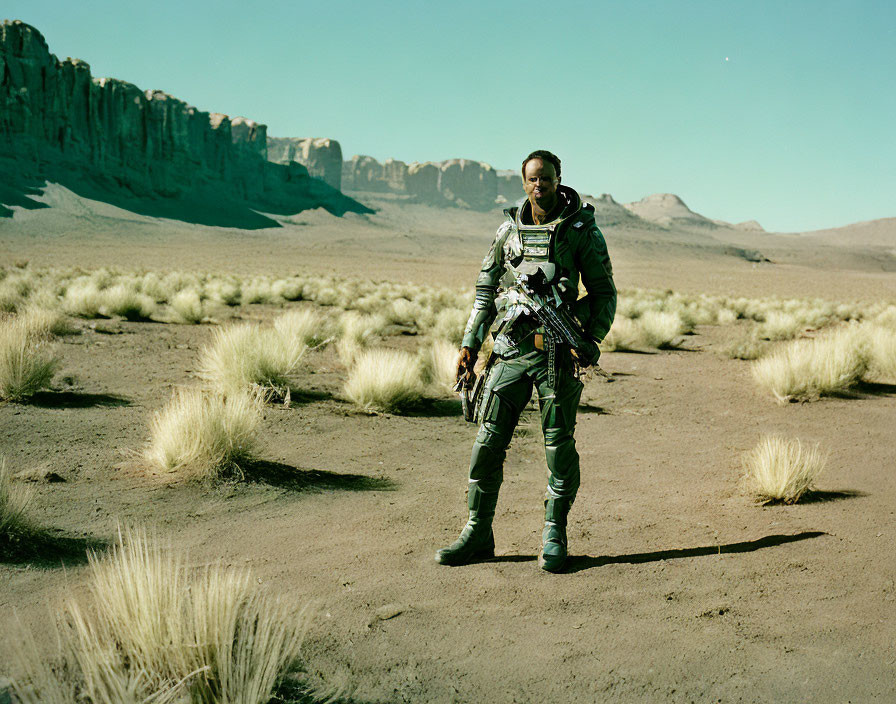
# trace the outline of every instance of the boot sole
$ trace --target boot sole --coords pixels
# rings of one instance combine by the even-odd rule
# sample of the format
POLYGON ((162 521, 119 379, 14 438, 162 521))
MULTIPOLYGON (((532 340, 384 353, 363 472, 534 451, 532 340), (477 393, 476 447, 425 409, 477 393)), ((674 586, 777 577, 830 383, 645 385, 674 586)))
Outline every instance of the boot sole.
POLYGON ((457 557, 449 555, 443 555, 437 552, 435 556, 435 561, 439 564, 447 566, 461 566, 494 558, 494 548, 490 548, 477 551, 463 557, 457 557))
POLYGON ((558 564, 550 564, 548 560, 545 560, 544 555, 539 555, 538 562, 540 569, 552 573, 557 573, 562 572, 566 565, 568 557, 564 557, 558 564))

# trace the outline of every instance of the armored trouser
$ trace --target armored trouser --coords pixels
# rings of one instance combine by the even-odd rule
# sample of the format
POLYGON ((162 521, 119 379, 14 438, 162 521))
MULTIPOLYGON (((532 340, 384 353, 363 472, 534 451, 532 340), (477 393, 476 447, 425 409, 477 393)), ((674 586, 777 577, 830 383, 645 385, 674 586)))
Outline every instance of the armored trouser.
POLYGON ((533 350, 517 358, 499 361, 492 369, 483 392, 482 423, 473 446, 469 478, 471 498, 485 494, 496 500, 498 491, 503 480, 503 461, 521 412, 528 402, 534 387, 538 393, 547 464, 549 472, 547 499, 556 499, 568 509, 575 497, 580 483, 579 457, 575 447, 574 432, 576 413, 583 385, 574 375, 568 350, 561 357, 554 388, 550 386, 547 356, 543 351, 533 350))

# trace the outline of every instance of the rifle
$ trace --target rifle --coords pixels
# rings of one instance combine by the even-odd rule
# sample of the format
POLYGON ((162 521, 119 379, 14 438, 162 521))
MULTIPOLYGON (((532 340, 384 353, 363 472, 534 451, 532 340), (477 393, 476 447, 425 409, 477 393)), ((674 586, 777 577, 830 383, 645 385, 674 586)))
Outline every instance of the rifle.
POLYGON ((539 320, 548 334, 558 341, 566 344, 576 351, 578 358, 587 365, 594 363, 599 355, 599 347, 593 338, 585 332, 560 298, 552 284, 556 274, 556 266, 550 263, 532 263, 526 262, 512 271, 516 281, 519 302, 539 320))

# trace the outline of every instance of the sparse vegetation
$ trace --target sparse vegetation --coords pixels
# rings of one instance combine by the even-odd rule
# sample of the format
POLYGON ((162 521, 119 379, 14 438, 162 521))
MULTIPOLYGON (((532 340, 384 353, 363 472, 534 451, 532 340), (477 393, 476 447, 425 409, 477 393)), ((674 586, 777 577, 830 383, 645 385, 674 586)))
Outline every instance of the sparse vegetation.
POLYGON ((889 328, 874 324, 865 326, 865 330, 869 362, 868 377, 875 380, 892 382, 896 381, 896 326, 889 328))
POLYGON ((344 390, 347 398, 356 405, 366 410, 385 412, 399 412, 407 410, 420 402, 424 396, 425 388, 418 359, 405 352, 381 349, 367 350, 360 354, 352 366, 344 390))
POLYGON ((215 479, 232 473, 241 474, 243 465, 254 457, 257 429, 262 419, 263 398, 260 392, 232 392, 226 395, 197 388, 184 388, 176 391, 167 405, 153 416, 151 427, 151 438, 142 455, 145 462, 157 472, 189 480, 215 479))
POLYGON ((305 613, 258 591, 248 571, 227 569, 220 564, 191 569, 185 555, 139 531, 127 530, 119 534, 119 541, 108 556, 91 555, 87 597, 68 597, 57 628, 60 651, 55 661, 38 651, 31 637, 24 638, 25 646, 17 651, 24 675, 13 683, 15 695, 25 704, 71 704, 79 700, 97 704, 136 704, 140 702, 269 704, 282 677, 297 666, 306 623, 305 613))
POLYGON ((818 445, 805 446, 797 439, 788 439, 778 436, 765 436, 753 450, 744 455, 743 462, 746 483, 750 491, 766 502, 779 501, 789 504, 793 503, 810 490, 825 466, 827 458, 820 450, 818 445))
POLYGON ((28 493, 20 487, 13 484, 12 479, 12 473, 9 468, 5 457, 0 457, 0 555, 33 531, 33 527, 27 516, 28 493))
POLYGON ((63 301, 63 309, 67 314, 77 317, 89 319, 100 317, 103 304, 102 296, 95 283, 86 277, 81 277, 70 284, 65 290, 63 301))
POLYGON ((677 346, 679 337, 685 332, 685 326, 680 316, 676 312, 646 311, 637 321, 643 332, 643 340, 646 347, 660 349, 677 346))
POLYGON ((234 325, 216 330, 212 344, 203 350, 200 361, 201 373, 223 394, 238 393, 254 387, 265 387, 274 393, 282 395, 290 388, 290 383, 307 348, 305 337, 312 332, 306 329, 300 336, 289 331, 291 323, 288 319, 278 328, 249 323, 234 325))
POLYGON ((846 392, 860 380, 868 368, 868 355, 865 336, 858 326, 852 325, 828 332, 812 339, 796 340, 753 362, 752 372, 755 380, 761 387, 769 391, 781 402, 800 400, 810 400, 823 396, 846 392))
POLYGON ((758 334, 760 338, 772 341, 793 339, 801 332, 804 326, 802 320, 793 314, 779 311, 770 311, 763 322, 759 325, 758 334))
POLYGON ((432 342, 428 348, 421 353, 421 371, 424 382, 430 385, 439 395, 452 394, 455 381, 458 358, 458 348, 445 340, 437 339, 432 342))
POLYGON ((282 338, 287 339, 291 338, 301 342, 304 346, 317 346, 324 342, 329 336, 329 328, 328 321, 321 315, 311 308, 286 312, 277 317, 273 323, 274 329, 282 338))
POLYGON ((46 338, 45 329, 37 326, 35 319, 24 316, 0 321, 0 399, 8 401, 22 401, 48 386, 59 364, 59 360, 52 345, 46 338))
POLYGON ((148 320, 156 309, 156 301, 149 296, 138 292, 134 287, 123 284, 118 284, 102 292, 102 302, 101 311, 105 316, 118 315, 130 321, 148 320))
POLYGON ((754 331, 745 335, 741 335, 732 341, 724 348, 724 352, 730 359, 753 360, 760 358, 768 349, 769 343, 758 338, 754 331))
POLYGON ((198 292, 193 289, 184 289, 174 295, 169 304, 175 321, 188 324, 197 324, 203 321, 205 313, 202 301, 198 292))
POLYGON ((387 322, 381 315, 361 315, 353 311, 343 313, 339 320, 340 335, 336 345, 340 359, 345 367, 350 367, 361 352, 368 347, 374 338, 384 332, 387 322))

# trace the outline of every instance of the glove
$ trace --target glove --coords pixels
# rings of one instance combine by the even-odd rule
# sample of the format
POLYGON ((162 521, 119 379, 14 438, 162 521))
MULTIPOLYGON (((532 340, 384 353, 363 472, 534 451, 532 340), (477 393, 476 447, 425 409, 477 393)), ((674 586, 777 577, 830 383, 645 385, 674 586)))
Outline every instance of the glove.
POLYGON ((584 368, 596 365, 600 357, 601 353, 599 346, 595 343, 591 354, 585 354, 584 349, 580 352, 574 349, 571 349, 572 358, 579 367, 584 368))
POLYGON ((469 347, 463 347, 460 351, 457 365, 456 380, 459 383, 462 379, 466 386, 472 385, 475 376, 474 369, 478 357, 478 353, 469 347))

